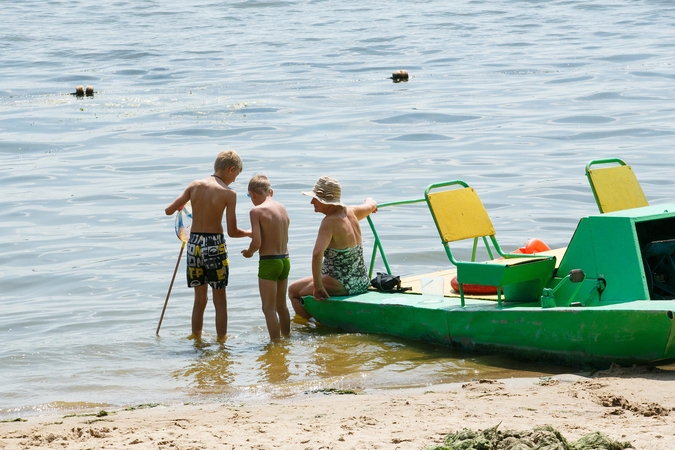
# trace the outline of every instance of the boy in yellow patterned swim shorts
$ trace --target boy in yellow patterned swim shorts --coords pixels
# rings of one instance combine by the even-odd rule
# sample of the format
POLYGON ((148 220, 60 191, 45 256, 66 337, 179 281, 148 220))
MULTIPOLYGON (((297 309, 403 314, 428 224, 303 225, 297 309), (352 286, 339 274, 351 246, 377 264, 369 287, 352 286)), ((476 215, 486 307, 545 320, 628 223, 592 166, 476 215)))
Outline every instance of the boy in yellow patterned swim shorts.
POLYGON ((290 261, 287 248, 290 219, 284 206, 273 199, 273 193, 268 178, 264 175, 260 174, 254 176, 250 181, 248 187, 249 195, 254 206, 250 212, 250 218, 252 230, 252 238, 249 248, 241 251, 244 257, 249 258, 258 250, 260 256, 258 274, 259 288, 263 309, 270 338, 274 340, 280 339, 282 335, 290 335, 290 316, 286 301, 286 294, 288 277, 290 270, 290 261))
POLYGON ((228 236, 234 238, 251 236, 251 231, 238 228, 236 222, 236 192, 229 186, 243 170, 242 160, 237 153, 231 150, 219 152, 214 165, 214 174, 206 178, 193 181, 165 210, 166 215, 170 215, 179 210, 190 200, 193 217, 190 236, 187 246, 187 278, 188 286, 194 288, 194 304, 192 314, 192 333, 190 338, 201 339, 204 312, 208 302, 208 287, 211 286, 216 314, 216 328, 219 342, 223 342, 227 332, 227 305, 225 289, 228 283, 229 269, 226 244, 223 233, 222 218, 225 213, 228 236))

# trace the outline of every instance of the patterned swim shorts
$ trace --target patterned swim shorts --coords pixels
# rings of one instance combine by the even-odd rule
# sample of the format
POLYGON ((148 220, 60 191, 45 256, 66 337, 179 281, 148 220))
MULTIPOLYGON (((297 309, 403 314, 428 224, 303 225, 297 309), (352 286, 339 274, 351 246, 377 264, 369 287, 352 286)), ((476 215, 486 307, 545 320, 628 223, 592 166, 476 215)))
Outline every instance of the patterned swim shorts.
POLYGON ((191 233, 187 245, 187 281, 188 287, 195 287, 203 285, 207 283, 214 289, 223 289, 228 285, 229 271, 229 266, 226 243, 223 234, 213 233, 197 233, 191 233))

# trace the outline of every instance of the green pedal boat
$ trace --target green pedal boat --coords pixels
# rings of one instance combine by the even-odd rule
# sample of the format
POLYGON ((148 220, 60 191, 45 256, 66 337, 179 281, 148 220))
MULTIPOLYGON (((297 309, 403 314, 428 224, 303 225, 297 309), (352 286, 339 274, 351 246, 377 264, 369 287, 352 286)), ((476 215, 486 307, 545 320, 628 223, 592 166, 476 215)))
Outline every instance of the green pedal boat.
MULTIPOLYGON (((630 167, 618 159, 592 160, 585 169, 601 213, 581 219, 567 248, 528 254, 503 252, 497 241, 492 223, 475 190, 460 180, 432 184, 425 190, 424 198, 383 204, 378 207, 402 207, 416 203, 427 203, 452 268, 430 274, 402 279, 402 285, 411 290, 395 292, 369 291, 363 294, 317 301, 311 296, 303 298, 305 309, 322 324, 352 332, 379 333, 482 352, 511 354, 521 358, 552 361, 576 366, 604 368, 613 363, 621 365, 657 363, 675 359, 675 205, 649 205, 630 167), (450 249, 464 241, 472 243, 464 261, 450 249), (443 294, 432 295, 421 285, 440 280, 443 294)), ((375 241, 370 264, 371 277, 376 258, 380 256, 387 270, 391 273, 377 230, 368 217, 375 241)))

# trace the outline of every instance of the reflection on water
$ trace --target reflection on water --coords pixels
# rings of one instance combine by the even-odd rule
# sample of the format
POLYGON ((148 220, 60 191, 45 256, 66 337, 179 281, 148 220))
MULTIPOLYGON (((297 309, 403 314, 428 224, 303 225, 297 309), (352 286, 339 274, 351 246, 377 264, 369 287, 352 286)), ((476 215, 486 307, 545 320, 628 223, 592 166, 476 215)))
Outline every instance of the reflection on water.
MULTIPOLYGON (((320 325, 315 328, 304 327, 295 330, 290 339, 235 349, 233 344, 202 343, 194 345, 194 356, 185 369, 175 371, 172 376, 189 384, 192 397, 208 396, 226 399, 267 396, 284 397, 329 388, 359 390, 378 388, 424 387, 436 384, 464 382, 477 379, 496 379, 516 377, 540 377, 566 373, 585 373, 573 368, 542 362, 516 360, 509 356, 469 353, 450 348, 387 336, 343 332, 320 325), (241 352, 245 352, 253 363, 249 365, 241 352)), ((663 366, 672 369, 675 365, 663 366)))
MULTIPOLYGON (((324 336, 316 347, 313 354, 313 362, 316 369, 316 375, 323 379, 362 376, 369 376, 368 374, 378 373, 391 378, 390 383, 403 384, 412 380, 407 372, 416 371, 421 374, 452 355, 452 351, 448 349, 439 350, 423 343, 409 342, 386 336, 366 335, 359 333, 343 333, 336 330, 332 330, 324 336), (425 368, 427 364, 431 365, 425 368)), ((443 365, 442 370, 447 377, 466 374, 461 362, 453 358, 443 365)), ((418 381, 424 383, 423 378, 439 376, 434 372, 441 367, 436 367, 418 381)))
POLYGON ((274 342, 270 342, 256 359, 258 364, 257 368, 261 371, 260 378, 269 384, 276 385, 284 383, 288 381, 291 375, 289 364, 289 356, 291 343, 285 340, 274 342))
POLYGON ((395 388, 410 386, 427 386, 439 383, 463 382, 478 378, 496 378, 516 376, 543 376, 574 371, 568 367, 517 361, 507 357, 463 352, 451 348, 388 336, 345 332, 320 325, 315 328, 299 329, 295 336, 300 337, 292 345, 291 353, 276 368, 285 372, 290 360, 290 373, 283 388, 279 386, 277 392, 286 394, 324 388, 350 389, 395 388))
POLYGON ((207 343, 201 340, 195 340, 194 347, 196 356, 193 362, 189 364, 186 369, 173 372, 175 377, 189 380, 189 386, 196 392, 203 394, 208 394, 221 393, 228 390, 234 379, 233 364, 233 359, 231 353, 225 344, 213 343, 207 343))

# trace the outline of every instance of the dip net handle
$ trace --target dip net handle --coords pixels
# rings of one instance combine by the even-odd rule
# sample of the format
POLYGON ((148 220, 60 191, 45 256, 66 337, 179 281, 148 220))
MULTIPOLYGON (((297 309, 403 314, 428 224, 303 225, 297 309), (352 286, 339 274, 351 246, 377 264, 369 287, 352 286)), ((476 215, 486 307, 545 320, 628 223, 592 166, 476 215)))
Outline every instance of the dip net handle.
POLYGON ((156 332, 156 336, 159 336, 159 332, 165 312, 168 302, 172 288, 177 272, 185 245, 185 241, 181 240, 182 243, 177 261, 173 274, 168 290, 163 309, 161 314, 156 332))

